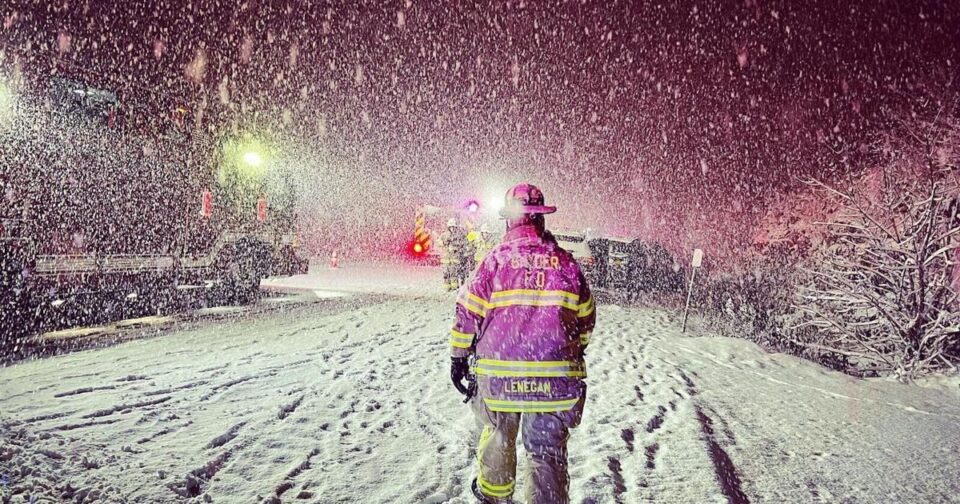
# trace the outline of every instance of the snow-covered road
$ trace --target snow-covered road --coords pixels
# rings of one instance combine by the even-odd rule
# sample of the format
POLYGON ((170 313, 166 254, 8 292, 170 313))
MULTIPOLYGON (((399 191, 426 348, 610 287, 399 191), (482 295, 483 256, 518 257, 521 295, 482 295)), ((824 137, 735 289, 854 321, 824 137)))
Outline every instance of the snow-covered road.
MULTIPOLYGON (((479 430, 448 380, 447 336, 454 296, 430 291, 423 296, 381 297, 358 293, 272 311, 169 330, 159 337, 23 363, 0 370, 0 474, 9 480, 2 491, 22 499, 29 493, 86 502, 168 502, 469 503, 474 442, 479 430)), ((589 355, 589 399, 585 418, 570 443, 573 503, 825 502, 852 503, 960 502, 960 393, 955 389, 853 379, 789 356, 765 354, 749 342, 709 336, 681 335, 675 318, 664 311, 603 305, 589 355)), ((403 282, 416 282, 416 276, 401 275, 403 282)))

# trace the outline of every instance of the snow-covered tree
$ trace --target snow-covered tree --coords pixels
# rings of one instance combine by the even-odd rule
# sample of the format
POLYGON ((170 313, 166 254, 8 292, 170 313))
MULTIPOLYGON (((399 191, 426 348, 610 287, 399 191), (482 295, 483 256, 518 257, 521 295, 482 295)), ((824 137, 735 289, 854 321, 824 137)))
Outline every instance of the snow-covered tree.
POLYGON ((960 312, 956 280, 960 267, 960 185, 956 172, 960 131, 955 124, 939 125, 933 122, 911 131, 897 142, 883 141, 889 165, 870 172, 854 190, 840 190, 815 181, 813 185, 830 192, 841 205, 840 211, 823 224, 828 236, 825 242, 813 255, 795 300, 800 316, 792 331, 792 340, 816 356, 841 356, 858 368, 907 379, 936 370, 954 368, 960 360, 960 312))

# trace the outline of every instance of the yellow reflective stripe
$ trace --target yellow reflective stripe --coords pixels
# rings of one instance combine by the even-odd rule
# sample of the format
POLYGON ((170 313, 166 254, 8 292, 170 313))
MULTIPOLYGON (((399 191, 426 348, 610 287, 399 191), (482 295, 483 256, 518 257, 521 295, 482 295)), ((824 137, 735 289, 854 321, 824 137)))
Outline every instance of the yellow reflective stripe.
POLYGON ((558 412, 569 411, 574 406, 570 406, 542 408, 544 407, 522 407, 500 406, 490 406, 489 408, 491 411, 507 413, 537 413, 558 412))
POLYGON ((482 475, 478 475, 478 486, 483 494, 491 497, 504 498, 509 497, 514 492, 515 482, 511 482, 500 485, 494 484, 485 479, 482 475))
POLYGON ((451 329, 451 337, 454 339, 472 341, 474 335, 466 333, 460 332, 454 329, 451 329))
POLYGON ((472 293, 468 292, 466 294, 469 300, 478 304, 481 306, 485 307, 489 305, 488 301, 472 293))
POLYGON ((553 401, 521 401, 501 400, 484 398, 485 403, 491 411, 506 412, 547 412, 566 411, 574 407, 580 399, 576 398, 567 400, 553 401))
POLYGON ((574 293, 560 290, 544 290, 522 289, 516 289, 493 292, 491 295, 491 300, 502 297, 517 296, 546 297, 552 297, 557 296, 567 298, 575 302, 579 300, 579 295, 574 293))
POLYGON ((512 306, 559 306, 576 311, 580 308, 577 302, 579 299, 579 295, 565 291, 559 290, 545 290, 516 289, 512 290, 498 291, 491 294, 491 301, 488 305, 488 309, 512 306))
POLYGON ((543 378, 554 377, 586 377, 586 372, 581 370, 577 371, 525 371, 503 370, 495 370, 479 368, 475 368, 475 374, 479 375, 501 377, 539 377, 543 378))
POLYGON ((566 308, 574 311, 578 311, 578 305, 560 300, 546 300, 529 298, 531 299, 515 299, 492 302, 489 306, 489 308, 499 308, 513 306, 553 307, 553 306, 566 308))
POLYGON ((583 318, 588 316, 593 313, 595 309, 595 305, 592 297, 585 302, 579 305, 575 308, 578 312, 578 318, 583 318))
POLYGON ((481 316, 485 316, 486 314, 487 307, 486 303, 478 302, 473 299, 465 297, 458 298, 458 303, 470 311, 476 314, 481 316))
POLYGON ((479 308, 472 304, 468 304, 467 302, 460 302, 461 305, 469 311, 478 315, 482 317, 486 317, 486 313, 483 308, 479 308))
POLYGON ((452 329, 450 341, 452 346, 458 348, 470 348, 473 340, 474 335, 460 332, 452 329))
POLYGON ((486 317, 486 310, 489 309, 489 302, 478 296, 469 292, 461 293, 461 294, 456 301, 470 311, 482 317, 486 317))
POLYGON ((479 365, 495 366, 508 367, 546 367, 579 366, 578 363, 571 361, 508 361, 488 359, 480 359, 476 362, 479 365))
POLYGON ((574 405, 580 398, 575 398, 552 401, 523 401, 511 400, 488 398, 484 398, 484 401, 488 404, 497 406, 498 405, 514 405, 521 406, 536 405, 540 406, 565 405, 574 405))
POLYGON ((482 375, 500 377, 586 377, 586 371, 583 363, 567 361, 506 361, 487 359, 479 359, 473 369, 477 375, 482 375))

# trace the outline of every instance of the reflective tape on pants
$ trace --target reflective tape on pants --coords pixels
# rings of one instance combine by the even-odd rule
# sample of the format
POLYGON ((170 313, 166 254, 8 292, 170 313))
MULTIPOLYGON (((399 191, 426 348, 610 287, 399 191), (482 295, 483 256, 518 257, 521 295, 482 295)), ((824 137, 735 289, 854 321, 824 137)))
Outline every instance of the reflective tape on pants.
POLYGON ((534 413, 567 411, 573 408, 579 400, 579 398, 549 401, 524 401, 504 400, 488 398, 483 398, 488 409, 492 411, 522 413, 534 413))

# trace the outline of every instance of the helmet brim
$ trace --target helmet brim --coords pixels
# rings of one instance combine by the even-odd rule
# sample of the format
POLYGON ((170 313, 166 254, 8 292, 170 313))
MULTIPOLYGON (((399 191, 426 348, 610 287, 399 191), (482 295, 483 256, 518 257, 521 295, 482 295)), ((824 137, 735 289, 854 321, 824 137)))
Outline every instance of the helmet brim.
POLYGON ((515 218, 529 214, 551 214, 556 212, 557 208, 553 206, 545 206, 542 205, 538 206, 525 206, 517 208, 502 208, 499 213, 501 217, 508 218, 515 218))

